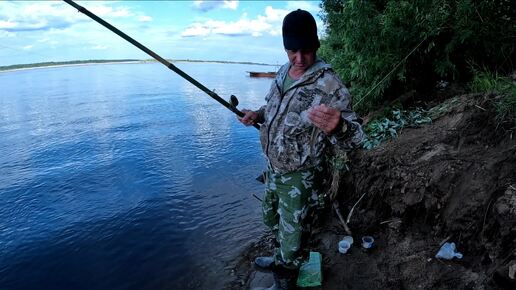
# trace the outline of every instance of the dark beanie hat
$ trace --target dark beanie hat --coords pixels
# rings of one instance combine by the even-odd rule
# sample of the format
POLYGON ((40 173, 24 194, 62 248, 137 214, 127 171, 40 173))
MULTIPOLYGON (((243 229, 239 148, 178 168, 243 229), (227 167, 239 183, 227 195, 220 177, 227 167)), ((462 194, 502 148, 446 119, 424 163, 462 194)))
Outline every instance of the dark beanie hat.
POLYGON ((316 49, 320 47, 320 43, 317 34, 317 28, 315 20, 309 12, 299 9, 287 14, 283 21, 282 32, 283 38, 283 42, 285 49, 293 50, 304 49, 316 49))

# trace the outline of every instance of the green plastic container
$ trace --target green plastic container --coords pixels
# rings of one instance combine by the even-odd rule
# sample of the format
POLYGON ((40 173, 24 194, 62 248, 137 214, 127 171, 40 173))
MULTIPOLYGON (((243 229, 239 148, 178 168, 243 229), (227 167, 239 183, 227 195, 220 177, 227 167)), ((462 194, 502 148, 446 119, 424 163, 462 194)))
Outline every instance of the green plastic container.
POLYGON ((322 285, 322 273, 321 269, 322 257, 319 252, 310 252, 309 260, 303 264, 300 268, 299 274, 297 282, 297 286, 302 287, 314 287, 322 285))

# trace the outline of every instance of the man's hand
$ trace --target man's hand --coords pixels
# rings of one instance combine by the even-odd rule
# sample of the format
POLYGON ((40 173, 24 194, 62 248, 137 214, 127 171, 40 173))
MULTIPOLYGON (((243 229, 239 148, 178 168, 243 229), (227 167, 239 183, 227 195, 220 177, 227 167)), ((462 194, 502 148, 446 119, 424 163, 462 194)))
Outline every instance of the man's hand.
POLYGON ((247 126, 250 126, 255 124, 258 118, 258 113, 257 113, 254 111, 243 109, 244 110, 240 110, 245 114, 243 118, 238 117, 238 118, 240 122, 247 126))
POLYGON ((341 115, 339 110, 329 107, 324 104, 311 108, 308 112, 309 114, 308 116, 311 122, 317 127, 327 134, 332 134, 339 125, 341 121, 341 115))

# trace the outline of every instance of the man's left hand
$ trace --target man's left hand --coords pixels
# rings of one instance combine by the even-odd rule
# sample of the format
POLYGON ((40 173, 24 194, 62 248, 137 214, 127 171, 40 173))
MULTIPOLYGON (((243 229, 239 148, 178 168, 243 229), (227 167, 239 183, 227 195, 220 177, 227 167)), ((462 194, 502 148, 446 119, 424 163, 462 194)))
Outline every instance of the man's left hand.
POLYGON ((308 116, 311 122, 317 127, 327 134, 332 134, 338 126, 341 121, 341 115, 339 110, 329 107, 324 104, 311 108, 308 112, 309 114, 308 116))

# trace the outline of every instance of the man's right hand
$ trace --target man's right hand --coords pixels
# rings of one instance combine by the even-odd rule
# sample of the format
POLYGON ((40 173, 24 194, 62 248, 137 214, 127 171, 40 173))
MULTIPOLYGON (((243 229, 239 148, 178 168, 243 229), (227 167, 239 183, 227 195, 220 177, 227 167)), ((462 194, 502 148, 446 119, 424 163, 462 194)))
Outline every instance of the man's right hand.
POLYGON ((242 112, 244 113, 244 117, 238 118, 240 122, 247 126, 249 126, 254 125, 257 121, 258 117, 258 113, 257 112, 245 109, 243 109, 242 112))

